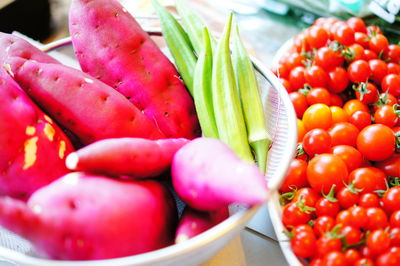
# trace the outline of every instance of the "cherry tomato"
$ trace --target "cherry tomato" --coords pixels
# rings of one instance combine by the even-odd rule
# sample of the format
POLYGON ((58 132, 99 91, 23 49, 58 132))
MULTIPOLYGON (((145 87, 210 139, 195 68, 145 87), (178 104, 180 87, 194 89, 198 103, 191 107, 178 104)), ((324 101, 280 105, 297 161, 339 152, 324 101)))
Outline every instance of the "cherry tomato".
POLYGON ((387 39, 384 35, 380 34, 375 34, 377 35, 372 36, 369 41, 369 49, 370 49, 376 53, 378 54, 386 52, 388 49, 389 43, 387 39))
POLYGON ((286 66, 290 69, 292 69, 298 66, 304 66, 303 63, 305 60, 304 56, 299 53, 295 52, 293 53, 291 53, 287 58, 285 62, 286 66))
POLYGON ((306 153, 311 156, 313 156, 316 154, 326 153, 330 151, 331 145, 332 139, 331 141, 331 136, 325 130, 316 128, 318 129, 313 129, 307 132, 304 137, 303 140, 303 148, 306 153))
POLYGON ((385 212, 380 208, 376 208, 372 207, 373 208, 367 208, 368 224, 366 228, 367 230, 382 229, 386 228, 389 225, 388 218, 385 212))
POLYGON ((387 190, 384 194, 382 198, 383 205, 385 210, 391 211, 391 212, 395 211, 400 210, 400 204, 399 206, 400 198, 400 186, 396 186, 387 190))
POLYGON ((383 171, 377 168, 373 167, 361 167, 363 168, 358 168, 349 173, 348 179, 350 183, 354 183, 354 187, 358 189, 362 189, 363 193, 373 192, 379 190, 386 190, 386 176, 383 171))
POLYGON ((333 147, 332 146, 331 153, 338 156, 343 160, 346 165, 349 172, 350 172, 357 168, 361 166, 362 162, 362 156, 360 152, 352 146, 348 145, 337 145, 333 147))
POLYGON ((368 49, 365 49, 364 52, 364 60, 367 61, 375 59, 379 59, 378 55, 374 52, 368 49))
POLYGON ((288 93, 292 92, 293 91, 288 80, 284 79, 285 78, 280 78, 279 80, 285 88, 288 93))
POLYGON ((367 214, 366 209, 360 206, 355 205, 349 208, 352 218, 351 221, 351 225, 357 228, 363 228, 367 227, 368 223, 368 218, 367 214))
POLYGON ((380 205, 380 200, 378 196, 374 193, 368 192, 370 193, 364 193, 360 195, 359 202, 358 201, 359 206, 366 208, 375 207, 379 207, 380 205))
POLYGON ((308 131, 315 128, 327 129, 331 126, 332 120, 332 114, 330 109, 327 105, 323 104, 315 104, 310 106, 309 106, 307 110, 304 112, 303 117, 303 123, 306 130, 307 131, 308 131))
POLYGON ((383 254, 379 255, 376 259, 376 266, 398 266, 400 263, 400 259, 398 255, 390 252, 384 252, 383 254))
POLYGON ((399 119, 392 105, 384 105, 380 107, 375 111, 374 116, 375 123, 385 125, 391 128, 395 126, 398 122, 399 119))
POLYGON ((349 27, 355 32, 359 32, 366 33, 367 31, 367 30, 366 26, 364 22, 361 18, 355 17, 350 17, 346 22, 349 27))
POLYGON ((347 265, 351 265, 355 264, 355 262, 361 258, 361 257, 358 251, 354 248, 350 248, 346 250, 345 249, 344 253, 343 253, 346 259, 347 265))
POLYGON ((319 103, 325 104, 329 106, 331 103, 331 96, 328 90, 322 87, 314 87, 308 92, 307 97, 306 95, 308 105, 311 105, 319 103))
POLYGON ((355 32, 354 39, 355 37, 355 43, 359 44, 365 48, 366 50, 369 46, 369 44, 368 35, 362 32, 355 32))
POLYGON ((350 116, 349 121, 349 122, 356 126, 359 130, 361 130, 372 123, 371 116, 369 112, 363 111, 356 111, 350 116))
POLYGON ((288 78, 290 85, 293 90, 297 90, 303 88, 305 83, 305 68, 301 66, 297 66, 290 71, 289 78, 288 78))
POLYGON ((375 164, 375 168, 376 167, 380 169, 388 176, 399 176, 400 166, 400 156, 399 154, 395 154, 388 159, 383 161, 380 161, 375 164))
POLYGON ((307 170, 307 178, 310 185, 318 192, 322 192, 325 194, 329 193, 332 186, 335 185, 337 190, 343 186, 343 182, 347 183, 348 173, 347 166, 340 157, 332 154, 320 154, 311 159, 308 165, 307 170))
POLYGON ((379 26, 375 25, 371 25, 367 26, 367 33, 370 37, 371 36, 378 34, 382 34, 383 33, 379 26))
POLYGON ((390 44, 387 51, 386 58, 390 60, 395 63, 400 63, 400 46, 395 44, 390 44))
POLYGON ((339 233, 344 235, 344 240, 345 240, 347 245, 352 245, 356 244, 362 240, 362 235, 363 235, 360 229, 357 228, 352 226, 345 226, 340 229, 339 233))
MULTIPOLYGON (((316 236, 319 237, 324 234, 332 230, 335 224, 335 219, 331 216, 326 215, 322 215, 320 216, 317 214, 319 216, 318 218, 314 220, 314 224, 313 229, 316 236)), ((318 209, 317 208, 317 212, 318 214, 318 209)))
POLYGON ((356 96, 358 100, 365 104, 370 104, 376 102, 378 99, 378 90, 376 86, 371 83, 360 83, 355 90, 356 90, 356 96))
POLYGON ((350 54, 349 56, 345 57, 346 61, 349 62, 353 61, 358 60, 364 59, 364 48, 362 45, 355 43, 348 47, 350 54))
POLYGON ((349 80, 347 72, 344 68, 338 66, 338 67, 333 68, 332 70, 328 72, 328 88, 331 92, 338 93, 344 91, 347 87, 349 83, 349 80))
POLYGON ((351 99, 344 104, 343 108, 351 117, 354 112, 359 111, 369 112, 367 105, 366 105, 359 100, 357 99, 351 99))
POLYGON ((283 78, 287 79, 288 78, 290 73, 290 69, 285 65, 287 64, 279 63, 273 70, 273 71, 278 78, 283 78))
POLYGON ((373 231, 367 236, 367 245, 370 249, 372 253, 376 254, 380 254, 387 250, 390 246, 390 238, 389 233, 382 229, 377 229, 373 231))
POLYGON ((327 87, 328 75, 322 67, 315 65, 312 66, 307 68, 304 73, 305 81, 308 84, 312 87, 327 87))
POLYGON ((309 187, 303 187, 296 191, 295 195, 292 201, 297 201, 301 200, 306 206, 314 208, 319 198, 318 193, 313 189, 309 187))
POLYGON ((306 35, 306 40, 310 48, 319 48, 323 46, 327 43, 329 36, 327 32, 322 27, 318 26, 313 26, 309 28, 308 29, 306 35))
POLYGON ((327 233, 323 235, 317 240, 317 253, 319 256, 323 256, 327 254, 332 251, 340 251, 342 247, 342 243, 340 239, 341 238, 332 237, 327 233))
POLYGON ((311 217, 311 213, 303 209, 301 202, 290 202, 283 207, 282 214, 282 220, 283 224, 287 227, 292 226, 294 226, 307 223, 310 219, 311 217))
POLYGON ((373 59, 368 61, 371 72, 370 74, 371 78, 372 79, 378 83, 380 83, 384 77, 388 74, 388 69, 387 64, 383 61, 379 59, 373 59))
POLYGON ((357 138, 357 148, 366 159, 374 161, 379 161, 387 159, 394 153, 395 147, 395 136, 392 130, 388 127, 384 125, 380 124, 373 124, 368 126, 361 130, 357 138))
POLYGON ((354 61, 349 65, 347 70, 348 74, 350 80, 355 83, 360 82, 366 82, 368 79, 370 75, 370 68, 368 62, 363 60, 358 60, 354 61))
POLYGON ((368 258, 361 258, 355 262, 353 266, 373 266, 374 264, 373 260, 372 260, 368 258))
POLYGON ((390 62, 387 64, 388 74, 395 74, 400 75, 400 65, 396 63, 390 62))
POLYGON ((359 131, 357 127, 352 124, 348 122, 341 122, 335 124, 330 128, 329 128, 328 132, 331 137, 331 144, 332 146, 341 145, 345 145, 356 146, 357 138, 359 131))
POLYGON ((349 208, 353 206, 358 203, 359 199, 359 195, 358 192, 353 192, 352 189, 351 189, 347 187, 342 187, 338 192, 336 196, 338 200, 341 207, 344 208, 349 208))
POLYGON ((298 34, 294 37, 294 43, 293 45, 295 49, 298 53, 305 52, 306 52, 310 50, 310 48, 306 40, 306 33, 304 32, 302 32, 298 34))
POLYGON ((400 227, 391 227, 391 229, 389 231, 390 238, 390 242, 391 246, 400 246, 400 227))
POLYGON ((340 224, 343 228, 343 226, 351 225, 352 216, 351 212, 347 209, 343 210, 341 210, 336 217, 336 224, 340 224))
POLYGON ((282 192, 288 192, 292 191, 291 187, 301 188, 307 184, 307 178, 306 174, 308 163, 305 161, 297 159, 292 159, 291 164, 290 162, 289 167, 285 178, 279 190, 282 192))
POLYGON ((298 118, 302 118, 303 115, 305 111, 308 107, 309 106, 307 100, 306 96, 301 93, 296 91, 297 92, 293 92, 289 93, 289 97, 292 103, 295 110, 296 114, 298 118))
POLYGON ((390 216, 390 226, 393 227, 400 227, 400 211, 398 210, 399 211, 394 211, 390 216))
POLYGON ((344 255, 344 254, 339 251, 331 251, 323 257, 322 262, 323 265, 330 266, 341 266, 346 264, 346 259, 344 255))
POLYGON ((354 30, 349 27, 350 26, 344 25, 340 25, 335 31, 333 35, 334 39, 340 43, 346 46, 348 46, 354 43, 355 39, 354 34, 354 30))
POLYGON ((335 106, 330 106, 331 111, 332 115, 332 124, 334 124, 342 122, 346 122, 349 120, 349 116, 341 107, 335 106))
POLYGON ((314 59, 315 65, 317 65, 321 67, 326 70, 328 70, 333 69, 333 68, 342 66, 344 59, 340 52, 338 51, 333 51, 331 48, 327 47, 320 47, 315 54, 314 59))
POLYGON ((316 203, 315 207, 316 209, 316 215, 320 217, 321 216, 328 216, 335 217, 339 211, 340 210, 340 206, 337 200, 335 199, 333 199, 337 201, 331 201, 333 200, 326 197, 321 197, 316 203))
POLYGON ((316 250, 316 243, 317 241, 312 229, 310 233, 308 230, 304 230, 299 232, 294 234, 294 235, 291 239, 291 246, 295 255, 302 258, 308 258, 314 256, 314 254, 316 250))
POLYGON ((386 92, 387 91, 396 97, 400 95, 400 75, 393 74, 389 74, 385 76, 382 81, 381 84, 382 91, 386 92))

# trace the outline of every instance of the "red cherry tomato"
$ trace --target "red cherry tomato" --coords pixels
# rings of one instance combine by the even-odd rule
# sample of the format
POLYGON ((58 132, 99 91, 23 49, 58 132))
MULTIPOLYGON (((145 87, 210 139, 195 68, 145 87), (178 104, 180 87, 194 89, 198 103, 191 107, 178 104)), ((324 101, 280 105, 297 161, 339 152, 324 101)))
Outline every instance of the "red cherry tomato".
POLYGON ((386 176, 384 172, 377 168, 373 167, 361 167, 363 168, 358 168, 354 170, 350 173, 348 177, 349 183, 354 183, 354 187, 358 189, 362 189, 362 193, 374 192, 380 190, 386 190, 386 176))
POLYGON ((380 107, 375 111, 374 116, 375 123, 385 125, 391 128, 397 125, 399 119, 392 105, 384 105, 380 107))
POLYGON ((308 92, 307 97, 306 95, 308 105, 311 105, 319 103, 325 104, 329 106, 330 104, 331 106, 331 95, 328 90, 322 87, 314 87, 308 92))
POLYGON ((400 75, 392 74, 387 74, 383 79, 381 83, 381 87, 383 92, 389 91, 387 92, 391 93, 394 97, 400 96, 400 75))
POLYGON ((344 238, 347 244, 351 246, 352 245, 356 244, 362 240, 362 236, 363 234, 360 229, 357 228, 352 226, 345 226, 340 229, 339 233, 344 235, 344 238))
POLYGON ((354 34, 354 30, 349 27, 350 26, 345 25, 342 25, 338 26, 333 35, 334 39, 340 43, 344 45, 348 46, 354 43, 355 39, 354 34))
POLYGON ((290 164, 285 178, 279 190, 282 192, 288 192, 292 191, 292 188, 300 188, 306 185, 307 183, 307 178, 306 173, 308 164, 306 161, 298 159, 292 159, 291 163, 290 164))
POLYGON ((351 63, 347 69, 349 77, 350 80, 355 83, 362 82, 366 82, 368 79, 370 75, 370 68, 368 62, 363 60, 356 60, 351 63))
POLYGON ((355 192, 351 189, 347 187, 342 187, 338 192, 336 196, 338 200, 341 207, 344 208, 349 208, 353 206, 359 202, 359 196, 358 192, 355 192))
POLYGON ((314 66, 308 67, 305 71, 305 82, 311 86, 312 87, 327 87, 328 75, 322 67, 316 65, 312 65, 314 66))
POLYGON ((384 53, 388 50, 389 43, 387 39, 384 35, 380 34, 375 34, 377 35, 372 36, 369 41, 369 48, 377 54, 384 53))
POLYGON ((356 126, 359 130, 361 130, 372 123, 371 116, 369 112, 363 111, 356 111, 350 116, 349 121, 351 123, 356 126))
POLYGON ((318 218, 314 220, 314 224, 313 229, 316 236, 319 237, 324 234, 332 230, 335 224, 335 219, 331 216, 325 215, 321 215, 321 216, 317 214, 319 216, 318 218))
POLYGON ((396 63, 390 62, 387 64, 388 74, 393 74, 400 75, 400 65, 396 63))
POLYGON ((290 71, 289 77, 289 81, 290 85, 293 90, 297 90, 303 88, 305 83, 305 68, 301 66, 297 66, 290 71))
POLYGON ((395 147, 395 136, 392 130, 388 127, 384 125, 380 124, 373 124, 368 126, 361 130, 357 138, 357 148, 366 159, 374 161, 379 161, 387 159, 394 153, 395 147))
POLYGON ((359 202, 358 201, 359 206, 366 208, 375 207, 379 207, 380 205, 380 200, 378 196, 374 193, 368 192, 370 193, 364 193, 360 195, 359 202))
POLYGON ((331 141, 332 146, 341 145, 345 145, 356 146, 357 138, 359 131, 357 127, 352 124, 348 122, 341 122, 335 124, 330 128, 329 128, 328 132, 331 137, 331 141))
POLYGON ((315 64, 321 67, 326 70, 328 70, 333 69, 333 68, 342 66, 344 59, 340 52, 339 51, 335 51, 328 47, 320 47, 315 54, 314 59, 315 64))
POLYGON ((387 250, 390 246, 390 238, 389 233, 382 229, 376 229, 369 234, 367 238, 367 245, 370 249, 373 254, 380 254, 387 250))
POLYGON ((296 91, 297 92, 293 92, 289 93, 289 97, 292 103, 295 110, 296 114, 298 118, 302 118, 303 115, 305 111, 309 107, 306 96, 301 93, 296 91))
POLYGON ((346 21, 347 25, 349 25, 350 28, 353 29, 354 32, 359 32, 366 33, 367 31, 367 30, 366 26, 364 22, 361 18, 355 17, 351 17, 346 21))
POLYGON ((316 154, 326 153, 330 151, 331 145, 331 136, 325 130, 321 129, 313 129, 309 131, 308 131, 303 138, 303 148, 306 153, 311 156, 313 156, 316 154))
POLYGON ((373 59, 368 61, 371 72, 371 79, 377 82, 378 83, 380 83, 384 77, 388 74, 388 69, 387 64, 383 61, 379 59, 373 59))
POLYGON ((366 50, 369 46, 369 44, 368 35, 362 32, 355 32, 354 39, 355 37, 355 43, 359 44, 365 48, 366 50))
POLYGON ((301 258, 308 258, 314 256, 316 249, 316 243, 317 241, 315 236, 312 230, 310 231, 306 230, 302 230, 302 231, 295 233, 293 237, 291 239, 291 246, 295 255, 301 258))
POLYGON ((387 210, 391 212, 395 211, 400 210, 400 206, 399 201, 400 203, 400 186, 396 186, 387 190, 384 194, 382 198, 383 205, 385 210, 387 210))
POLYGON ((318 192, 328 193, 332 187, 332 185, 336 185, 337 190, 343 186, 343 182, 347 183, 348 173, 347 166, 340 157, 332 154, 320 154, 311 159, 307 168, 307 178, 310 185, 318 192))
POLYGON ((327 43, 329 36, 325 29, 319 26, 311 26, 306 32, 306 40, 310 48, 319 48, 323 46, 327 43))
POLYGON ((390 60, 392 62, 396 63, 400 63, 400 46, 395 44, 390 44, 387 51, 386 58, 390 60))
POLYGON ((345 69, 341 67, 335 67, 335 68, 328 72, 328 88, 331 92, 338 93, 344 91, 347 87, 349 83, 349 81, 347 73, 345 69))
POLYGON ((389 225, 388 218, 385 212, 380 208, 376 208, 372 207, 373 208, 367 208, 367 210, 368 224, 366 228, 367 230, 384 229, 389 225))
POLYGON ((376 102, 378 99, 378 95, 379 93, 377 88, 374 84, 370 83, 360 83, 355 90, 356 90, 356 98, 365 104, 370 104, 376 102))
POLYGON ((356 261, 360 259, 361 257, 358 251, 354 248, 350 248, 344 251, 344 255, 346 259, 347 265, 352 265, 356 263, 356 261))

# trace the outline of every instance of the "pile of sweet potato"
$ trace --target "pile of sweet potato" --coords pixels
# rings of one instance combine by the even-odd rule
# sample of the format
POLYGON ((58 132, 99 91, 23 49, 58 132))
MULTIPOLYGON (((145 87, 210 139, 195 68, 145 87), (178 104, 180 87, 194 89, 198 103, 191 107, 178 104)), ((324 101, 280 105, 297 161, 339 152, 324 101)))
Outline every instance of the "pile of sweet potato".
POLYGON ((250 206, 264 202, 267 196, 264 176, 255 164, 243 161, 225 144, 218 139, 200 137, 201 132, 193 101, 175 67, 129 13, 115 0, 73 0, 70 13, 70 29, 74 51, 83 71, 67 67, 22 39, 9 34, 0 33, 0 188, 0 224, 30 241, 42 256, 54 259, 83 260, 112 258, 137 254, 164 247, 197 235, 228 217, 228 206, 235 202, 250 206), (179 222, 175 200, 163 181, 170 175, 174 189, 187 206, 179 222))

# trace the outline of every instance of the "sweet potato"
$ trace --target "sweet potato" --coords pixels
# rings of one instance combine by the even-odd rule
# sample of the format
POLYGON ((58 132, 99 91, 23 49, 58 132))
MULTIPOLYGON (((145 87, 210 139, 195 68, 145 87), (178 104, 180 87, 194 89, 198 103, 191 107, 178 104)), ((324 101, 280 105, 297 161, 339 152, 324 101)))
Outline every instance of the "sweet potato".
POLYGON ((36 102, 52 117, 62 125, 77 135, 84 145, 102 139, 116 137, 140 137, 154 139, 163 138, 164 136, 159 130, 156 124, 150 120, 137 108, 133 105, 122 95, 107 85, 76 69, 59 64, 48 64, 14 57, 6 60, 10 70, 9 73, 30 96, 36 102))
POLYGON ((3 66, 4 59, 8 57, 20 57, 25 59, 29 59, 44 63, 60 63, 56 59, 45 53, 25 40, 17 36, 11 34, 0 32, 0 62, 3 66))
POLYGON ((150 119, 155 120, 160 129, 167 137, 174 138, 182 137, 190 139, 200 135, 199 127, 193 102, 174 66, 162 52, 156 44, 140 26, 133 17, 117 0, 73 0, 70 8, 69 19, 69 28, 75 53, 81 66, 82 70, 99 79, 122 93, 150 119))
POLYGON ((24 199, 30 196, 34 191, 61 176, 69 172, 65 166, 65 157, 74 150, 69 140, 60 128, 32 102, 22 89, 7 75, 3 69, 0 69, 0 154, 0 195, 7 195, 24 199))
POLYGON ((184 145, 190 141, 182 138, 178 139, 171 139, 151 140, 140 138, 115 138, 109 139, 101 140, 91 144, 69 155, 66 160, 66 164, 69 169, 81 171, 98 173, 115 176, 129 176, 134 178, 153 177, 159 175, 170 167, 175 152, 184 145))
POLYGON ((211 212, 203 212, 195 210, 189 207, 186 207, 183 212, 182 216, 179 222, 177 230, 175 236, 175 243, 180 243, 197 235, 205 231, 218 224, 229 217, 229 212, 228 208, 224 207, 219 210, 211 212))
POLYGON ((197 138, 181 148, 174 156, 171 169, 173 185, 179 197, 191 207, 198 210, 213 211, 227 206, 232 203, 238 203, 250 206, 262 203, 266 201, 268 193, 266 181, 263 175, 255 164, 241 160, 231 148, 221 141, 213 138, 197 138))
POLYGON ((113 258, 132 255, 164 247, 173 243, 173 237, 177 221, 177 213, 175 203, 168 189, 156 181, 123 181, 75 172, 61 178, 34 193, 26 204, 14 199, 6 198, 0 198, 0 224, 6 228, 21 235, 32 243, 39 254, 52 259, 73 260, 91 260, 113 258))

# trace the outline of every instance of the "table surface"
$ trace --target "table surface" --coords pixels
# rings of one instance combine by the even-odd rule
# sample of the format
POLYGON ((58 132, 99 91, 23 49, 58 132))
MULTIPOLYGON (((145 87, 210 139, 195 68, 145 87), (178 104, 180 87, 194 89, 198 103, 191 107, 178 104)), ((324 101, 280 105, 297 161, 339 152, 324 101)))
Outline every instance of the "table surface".
MULTIPOLYGON (((239 26, 241 34, 250 53, 266 66, 270 68, 275 53, 283 44, 287 40, 303 29, 305 25, 299 21, 298 17, 294 17, 277 15, 267 11, 274 3, 270 0, 220 0, 216 1, 208 0, 188 0, 189 4, 201 15, 209 28, 216 33, 221 33, 229 11, 234 11, 234 20, 239 26)), ((240 234, 212 258, 202 266, 237 265, 288 265, 279 246, 268 214, 267 208, 263 207, 240 234)), ((148 0, 139 0, 133 1, 121 0, 134 15, 142 26, 157 27, 157 22, 154 18, 154 13, 148 0)), ((66 28, 59 28, 48 41, 52 41, 67 36, 68 32, 66 28)), ((173 1, 169 0, 161 0, 159 1, 174 11, 173 1)))

